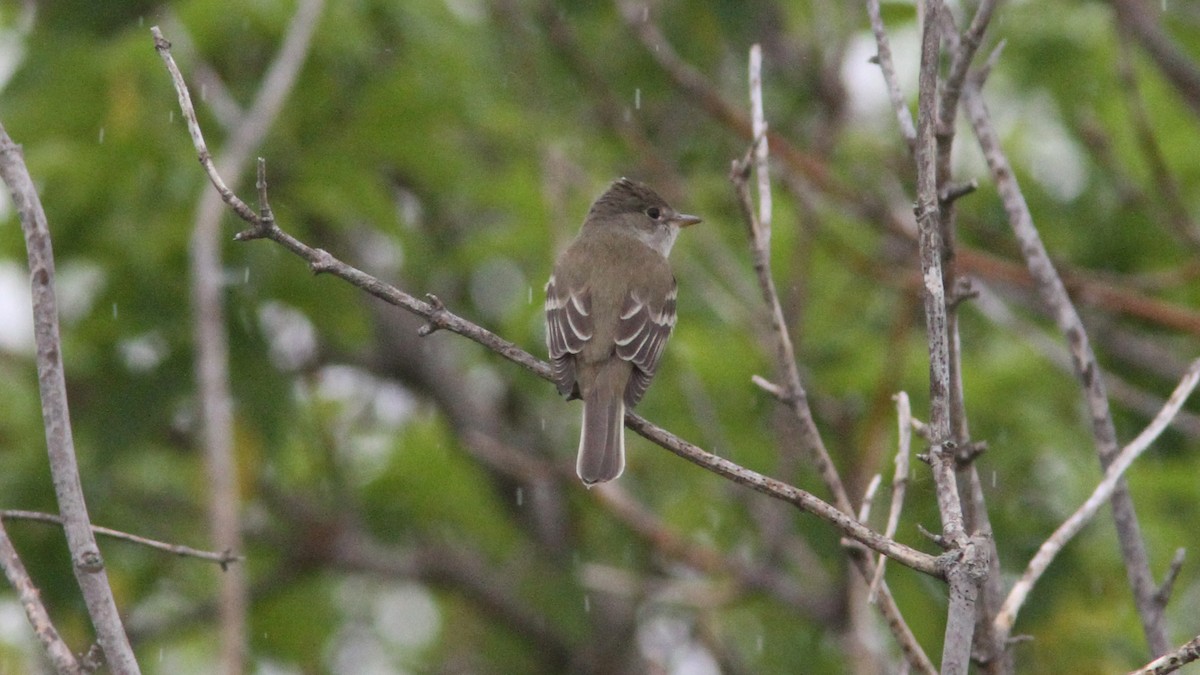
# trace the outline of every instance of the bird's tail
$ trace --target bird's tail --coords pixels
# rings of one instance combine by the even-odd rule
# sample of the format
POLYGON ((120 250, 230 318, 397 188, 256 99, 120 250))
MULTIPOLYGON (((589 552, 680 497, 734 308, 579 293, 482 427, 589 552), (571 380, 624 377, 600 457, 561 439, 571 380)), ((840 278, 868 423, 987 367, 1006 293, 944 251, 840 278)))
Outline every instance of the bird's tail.
POLYGON ((604 364, 598 371, 595 383, 584 396, 582 429, 577 462, 577 474, 587 486, 616 479, 625 470, 623 421, 625 411, 624 391, 629 375, 629 364, 621 362, 604 364))

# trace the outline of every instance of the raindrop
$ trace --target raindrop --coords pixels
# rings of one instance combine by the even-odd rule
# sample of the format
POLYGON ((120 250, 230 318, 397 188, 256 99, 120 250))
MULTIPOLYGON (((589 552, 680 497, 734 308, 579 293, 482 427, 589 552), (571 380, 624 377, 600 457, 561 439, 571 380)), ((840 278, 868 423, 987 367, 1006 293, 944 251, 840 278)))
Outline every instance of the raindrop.
POLYGON ((173 123, 174 119, 174 113, 173 109, 171 110, 170 110, 168 114, 169 116, 169 123, 173 123))
POLYGON ((243 284, 248 284, 250 279, 250 269, 248 266, 244 268, 243 284))
POLYGON ((759 653, 762 653, 764 649, 764 636, 760 634, 757 637, 757 649, 759 653))
POLYGON ((518 507, 523 505, 523 487, 516 487, 516 503, 518 507))
POLYGON ((101 144, 103 144, 105 136, 105 128, 101 127, 99 131, 99 135, 98 142, 101 144))
POLYGON ((533 287, 529 285, 528 290, 528 301, 527 299, 528 304, 533 304, 533 287))
POLYGON ((992 473, 991 479, 992 487, 995 488, 997 484, 997 475, 995 470, 993 470, 992 473))
POLYGON ((640 88, 636 88, 635 90, 634 105, 635 109, 640 110, 640 105, 641 93, 640 88))
POLYGON ((115 320, 118 316, 118 307, 116 302, 115 302, 113 303, 112 304, 112 315, 115 320))
POLYGON ((545 431, 546 427, 546 422, 545 418, 541 418, 540 423, 542 432, 543 431, 545 431))
POLYGON ((584 597, 584 607, 585 613, 590 613, 590 596, 586 595, 584 597))
POLYGON ((200 91, 200 101, 206 101, 207 92, 207 88, 206 84, 201 84, 200 91))

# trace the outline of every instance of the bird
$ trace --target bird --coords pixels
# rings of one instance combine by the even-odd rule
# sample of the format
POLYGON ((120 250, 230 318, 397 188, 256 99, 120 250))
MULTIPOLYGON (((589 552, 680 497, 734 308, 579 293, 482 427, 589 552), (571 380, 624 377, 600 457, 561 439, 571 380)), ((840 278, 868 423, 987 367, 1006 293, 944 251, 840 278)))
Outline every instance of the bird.
POLYGON ((561 396, 584 401, 576 471, 586 487, 618 478, 625 468, 624 411, 640 402, 657 370, 665 345, 676 323, 677 283, 667 258, 681 229, 700 223, 699 217, 677 212, 648 185, 622 177, 611 184, 591 205, 577 236, 558 257, 546 287, 546 334, 553 380, 561 396))

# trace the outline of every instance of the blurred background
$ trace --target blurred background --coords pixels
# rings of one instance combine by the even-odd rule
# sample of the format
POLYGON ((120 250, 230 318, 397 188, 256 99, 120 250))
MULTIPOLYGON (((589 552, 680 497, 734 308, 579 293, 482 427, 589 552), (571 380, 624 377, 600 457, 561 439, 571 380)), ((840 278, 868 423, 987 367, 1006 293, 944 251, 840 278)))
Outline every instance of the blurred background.
MULTIPOLYGON (((591 201, 619 175, 649 181, 678 209, 704 217, 674 248, 680 321, 640 414, 720 456, 830 498, 810 465, 781 450, 796 432, 777 402, 749 381, 777 377, 768 327, 728 169, 748 149, 747 50, 762 43, 767 120, 790 148, 774 147, 774 267, 810 400, 829 449, 855 500, 876 472, 890 481, 896 442, 895 392, 908 391, 917 417, 927 418, 928 365, 912 213, 914 166, 888 103, 863 2, 554 2, 547 0, 35 2, 0 4, 0 122, 24 149, 54 236, 70 403, 84 487, 95 524, 215 551, 233 535, 246 559, 237 573, 119 541, 101 540, 109 575, 145 673, 356 673, 892 673, 903 661, 849 566, 834 528, 689 464, 629 432, 627 470, 612 491, 584 490, 573 474, 580 404, 561 401, 551 385, 478 345, 444 331, 419 339, 421 321, 307 265, 270 241, 233 242, 241 224, 212 200, 149 29, 160 25, 189 84, 210 146, 231 186, 254 207, 252 157, 266 157, 272 205, 283 230, 419 297, 433 292, 452 310, 544 359, 543 287, 555 255, 574 235, 591 201), (298 74, 259 134, 244 127, 273 67, 294 64, 298 74), (200 390, 198 344, 210 350, 227 388, 200 390), (281 59, 280 50, 308 12, 312 38, 281 59), (223 439, 231 463, 224 475, 211 454, 223 439), (221 535, 221 503, 239 526, 221 535), (245 648, 222 648, 222 625, 245 648)), ((1183 68, 1200 69, 1200 8, 1188 2, 1075 1, 1002 3, 980 52, 1007 41, 984 92, 1043 239, 1074 296, 1106 374, 1121 442, 1142 430, 1200 348, 1200 94, 1169 75, 1117 13, 1139 11, 1179 53, 1183 68)), ((1012 581, 1043 539, 1086 498, 1100 477, 1086 412, 1061 339, 1037 298, 972 134, 961 124, 954 155, 955 180, 979 179, 979 190, 959 201, 958 268, 981 292, 961 310, 963 376, 972 437, 989 447, 978 461, 1006 581, 1012 581)), ((1016 623, 1018 672, 1126 671, 1148 660, 1107 508, 1056 560, 1016 623)), ((0 200, 0 508, 56 511, 41 425, 23 237, 9 199, 0 200)), ((1129 476, 1157 579, 1180 546, 1190 549, 1167 612, 1174 644, 1200 633, 1197 523, 1200 519, 1200 406, 1190 405, 1129 476)), ((81 652, 93 638, 59 528, 11 520, 6 526, 67 642, 81 652)), ((918 639, 937 662, 945 619, 945 586, 893 563, 887 580, 918 639)), ((0 591, 0 673, 45 672, 39 646, 13 593, 0 591)), ((883 3, 903 91, 915 102, 918 27, 913 3, 883 3)), ((934 553, 916 527, 940 528, 928 467, 916 464, 897 539, 934 553)), ((882 529, 888 487, 881 489, 871 522, 882 529)), ((949 3, 964 26, 975 3, 949 3)))

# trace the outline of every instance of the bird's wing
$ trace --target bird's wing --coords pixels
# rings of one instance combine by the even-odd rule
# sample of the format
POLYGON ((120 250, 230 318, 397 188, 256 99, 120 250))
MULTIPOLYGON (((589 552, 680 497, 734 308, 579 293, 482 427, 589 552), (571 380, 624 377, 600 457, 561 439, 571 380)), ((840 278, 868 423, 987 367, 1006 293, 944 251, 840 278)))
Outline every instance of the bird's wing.
POLYGON ((569 396, 577 395, 576 390, 575 366, 573 356, 581 351, 585 343, 593 337, 594 329, 591 314, 591 292, 586 288, 577 290, 558 285, 553 274, 546 286, 546 298, 545 307, 548 348, 554 380, 560 393, 569 396))
POLYGON ((635 367, 625 393, 626 404, 631 407, 637 404, 645 393, 655 373, 666 343, 676 322, 676 299, 677 291, 675 282, 672 278, 670 284, 662 299, 656 302, 649 293, 632 290, 627 294, 622 306, 615 335, 616 352, 619 357, 633 363, 635 367))

